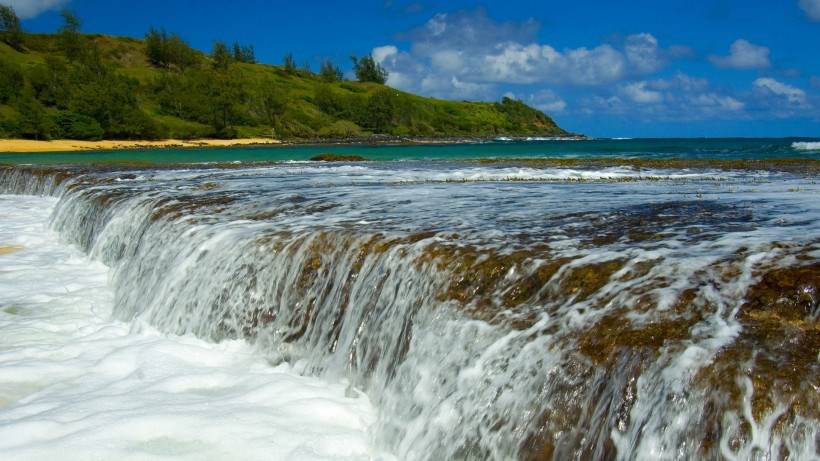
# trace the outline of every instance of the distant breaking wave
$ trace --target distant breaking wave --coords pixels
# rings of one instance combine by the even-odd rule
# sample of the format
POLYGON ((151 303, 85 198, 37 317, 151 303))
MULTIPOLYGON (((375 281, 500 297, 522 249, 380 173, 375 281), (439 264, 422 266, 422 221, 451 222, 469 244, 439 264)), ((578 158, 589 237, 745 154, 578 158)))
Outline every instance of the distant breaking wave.
POLYGON ((516 137, 501 136, 494 138, 494 141, 501 142, 520 142, 524 141, 528 142, 547 141, 562 141, 579 140, 575 138, 558 136, 552 137, 516 137))
POLYGON ((793 142, 791 146, 793 149, 803 151, 820 151, 820 142, 793 142))

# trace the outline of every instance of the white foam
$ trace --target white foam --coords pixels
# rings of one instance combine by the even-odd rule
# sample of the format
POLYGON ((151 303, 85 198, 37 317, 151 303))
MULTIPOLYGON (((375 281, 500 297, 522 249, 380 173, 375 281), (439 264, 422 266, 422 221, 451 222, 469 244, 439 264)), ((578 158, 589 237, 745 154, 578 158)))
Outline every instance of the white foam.
POLYGON ((791 146, 794 150, 809 151, 820 151, 820 142, 793 142, 791 146))
POLYGON ((11 246, 17 250, 0 255, 0 458, 7 460, 169 459, 196 460, 237 459, 249 460, 370 459, 379 456, 369 446, 367 429, 376 416, 367 398, 348 389, 344 383, 331 383, 298 375, 287 365, 270 367, 245 341, 226 341, 215 345, 193 337, 164 335, 142 324, 138 329, 124 323, 109 320, 113 296, 108 284, 109 268, 91 260, 72 247, 60 243, 56 235, 45 226, 56 199, 0 195, 0 246, 11 246))
POLYGON ((541 168, 525 167, 495 166, 458 167, 443 169, 417 168, 384 168, 377 165, 342 165, 334 166, 300 165, 292 164, 246 170, 232 175, 282 174, 296 176, 309 176, 314 180, 329 183, 371 182, 378 183, 451 182, 486 182, 509 181, 558 182, 585 182, 650 179, 661 180, 721 180, 732 176, 732 172, 725 172, 717 170, 705 170, 695 171, 675 169, 638 169, 627 166, 620 166, 596 168, 576 168, 554 167, 541 168))

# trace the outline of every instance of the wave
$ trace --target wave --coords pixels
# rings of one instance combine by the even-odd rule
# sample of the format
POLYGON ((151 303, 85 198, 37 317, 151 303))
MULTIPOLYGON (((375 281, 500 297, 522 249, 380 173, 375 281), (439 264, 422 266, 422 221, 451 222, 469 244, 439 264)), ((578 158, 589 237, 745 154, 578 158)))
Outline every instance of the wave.
POLYGON ((820 142, 793 142, 791 146, 793 150, 806 151, 820 151, 820 142))
POLYGON ((522 137, 514 137, 501 136, 494 138, 494 141, 501 142, 531 142, 554 141, 566 141, 579 140, 579 138, 557 136, 547 137, 538 136, 522 137))

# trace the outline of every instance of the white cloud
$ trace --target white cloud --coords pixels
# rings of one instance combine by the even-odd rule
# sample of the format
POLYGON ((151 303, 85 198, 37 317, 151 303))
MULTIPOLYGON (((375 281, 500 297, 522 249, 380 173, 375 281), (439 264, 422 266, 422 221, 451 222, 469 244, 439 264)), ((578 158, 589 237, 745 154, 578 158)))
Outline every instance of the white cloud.
POLYGON ((804 11, 809 18, 814 21, 820 21, 820 0, 799 0, 799 5, 804 11))
MULTIPOLYGON (((424 94, 452 99, 479 100, 492 98, 494 93, 495 87, 490 84, 479 83, 464 81, 455 76, 444 76, 431 74, 422 78, 419 84, 419 91, 424 94)), ((388 84, 392 83, 388 78, 388 84)))
POLYGON ((647 89, 648 83, 643 81, 639 82, 634 82, 626 85, 621 88, 621 93, 623 94, 634 102, 641 104, 652 104, 661 102, 663 99, 663 95, 658 91, 647 89))
POLYGON ((446 49, 434 53, 430 56, 433 67, 448 72, 458 72, 464 65, 463 55, 461 51, 446 49))
POLYGON ((25 19, 34 17, 45 11, 59 8, 66 4, 69 0, 2 0, 0 3, 12 6, 20 18, 25 19))
POLYGON ((641 33, 627 37, 624 49, 628 61, 632 64, 638 72, 645 73, 649 73, 654 72, 661 68, 663 64, 657 39, 649 33, 641 33))
POLYGON ((371 54, 373 58, 376 62, 380 64, 384 64, 387 59, 398 54, 398 49, 394 46, 389 45, 377 47, 373 49, 371 54))
POLYGON ((759 78, 754 81, 753 85, 759 94, 771 96, 784 102, 789 106, 796 108, 808 108, 810 105, 805 91, 796 87, 783 83, 772 78, 759 78))
MULTIPOLYGON (((533 20, 518 22, 500 22, 492 20, 483 9, 436 14, 420 27, 399 37, 410 42, 410 49, 400 51, 393 45, 374 49, 373 54, 389 72, 388 83, 399 88, 432 96, 458 98, 488 94, 500 84, 543 84, 577 86, 597 86, 615 83, 634 77, 650 74, 659 70, 674 53, 661 47, 655 37, 645 32, 627 36, 621 44, 600 44, 562 49, 537 41, 538 23, 533 20)), ((557 109, 561 104, 543 103, 557 109)))
POLYGON ((688 100, 702 111, 709 113, 735 113, 741 111, 745 108, 745 104, 733 97, 710 92, 711 93, 705 93, 693 95, 688 100))
POLYGON ((527 102, 531 105, 544 112, 549 113, 564 112, 567 107, 567 103, 553 91, 548 89, 545 89, 530 95, 527 102))
POLYGON ((605 112, 626 116, 646 117, 659 120, 700 120, 712 118, 741 118, 746 116, 745 111, 746 105, 734 96, 723 94, 711 88, 707 80, 693 77, 680 73, 671 78, 635 81, 620 86, 615 95, 607 96, 599 95, 585 98, 582 102, 582 110, 590 114, 605 112))
POLYGON ((493 52, 485 54, 480 61, 471 63, 473 70, 472 74, 485 81, 509 83, 527 83, 546 82, 562 84, 587 85, 595 85, 617 81, 627 73, 627 64, 623 54, 609 45, 601 45, 591 49, 583 48, 570 49, 560 52, 548 45, 507 43, 499 45, 493 52))
POLYGON ((737 39, 730 47, 730 52, 728 56, 709 56, 710 61, 718 67, 740 69, 760 69, 770 67, 771 63, 769 58, 770 52, 769 48, 753 44, 746 40, 742 39, 737 39))

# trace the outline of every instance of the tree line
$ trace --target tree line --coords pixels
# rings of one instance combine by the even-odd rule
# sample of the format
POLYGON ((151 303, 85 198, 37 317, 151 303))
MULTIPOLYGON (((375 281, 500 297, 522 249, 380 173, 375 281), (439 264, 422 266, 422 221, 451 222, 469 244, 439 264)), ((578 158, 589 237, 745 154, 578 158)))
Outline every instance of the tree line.
MULTIPOLYGON (((91 45, 80 32, 81 24, 79 19, 69 11, 63 11, 63 24, 57 34, 57 43, 65 58, 47 55, 43 63, 25 69, 10 60, 0 60, 0 102, 16 109, 18 117, 4 120, 0 130, 7 135, 36 139, 59 137, 76 139, 127 138, 156 138, 159 134, 158 127, 148 115, 140 109, 136 96, 137 81, 118 74, 104 62, 99 49, 91 45)), ((18 51, 23 49, 25 35, 19 27, 19 22, 11 7, 0 5, 0 38, 18 51)))

